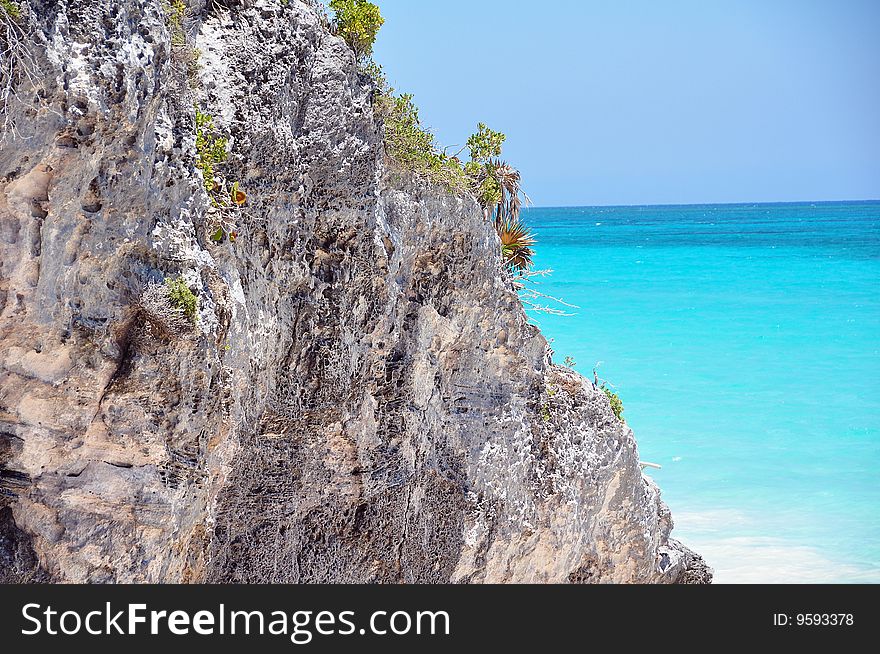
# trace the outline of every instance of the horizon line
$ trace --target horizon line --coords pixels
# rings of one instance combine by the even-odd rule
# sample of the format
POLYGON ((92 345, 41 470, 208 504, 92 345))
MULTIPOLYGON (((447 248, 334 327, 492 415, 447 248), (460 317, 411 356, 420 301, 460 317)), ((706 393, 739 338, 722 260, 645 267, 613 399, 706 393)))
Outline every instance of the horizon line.
POLYGON ((835 204, 858 203, 880 203, 880 198, 874 199, 819 200, 765 201, 714 202, 654 203, 620 204, 594 204, 572 205, 533 205, 523 208, 524 210, 533 209, 562 209, 585 208, 627 208, 650 207, 683 207, 706 206, 735 206, 758 205, 786 205, 809 204, 835 204))

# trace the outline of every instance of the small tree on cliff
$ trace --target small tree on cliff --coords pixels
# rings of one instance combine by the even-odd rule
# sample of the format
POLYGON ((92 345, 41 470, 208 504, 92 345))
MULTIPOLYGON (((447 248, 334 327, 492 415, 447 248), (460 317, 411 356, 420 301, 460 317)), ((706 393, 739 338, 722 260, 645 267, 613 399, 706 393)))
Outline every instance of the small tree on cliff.
POLYGON ((329 6, 335 13, 335 21, 338 33, 350 46, 359 60, 367 59, 371 56, 377 33, 384 23, 378 6, 366 0, 330 0, 329 6))

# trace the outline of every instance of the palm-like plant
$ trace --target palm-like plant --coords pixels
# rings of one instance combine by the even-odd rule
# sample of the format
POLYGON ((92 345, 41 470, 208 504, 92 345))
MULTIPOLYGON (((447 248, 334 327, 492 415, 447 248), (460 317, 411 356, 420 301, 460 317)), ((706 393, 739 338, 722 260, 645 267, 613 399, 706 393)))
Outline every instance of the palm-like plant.
POLYGON ((488 160, 472 172, 479 200, 485 211, 487 218, 493 217, 497 226, 506 220, 517 221, 524 201, 529 204, 530 200, 521 187, 521 176, 518 170, 501 160, 488 160))
POLYGON ((525 272, 532 268, 533 262, 535 238, 531 232, 517 219, 506 218, 500 221, 496 221, 496 230, 501 241, 501 252, 504 263, 515 272, 525 272))
POLYGON ((523 199, 527 204, 531 201, 522 189, 520 172, 502 160, 493 160, 488 162, 486 166, 487 172, 494 180, 498 190, 497 202, 494 209, 496 224, 506 221, 517 222, 522 205, 523 199))

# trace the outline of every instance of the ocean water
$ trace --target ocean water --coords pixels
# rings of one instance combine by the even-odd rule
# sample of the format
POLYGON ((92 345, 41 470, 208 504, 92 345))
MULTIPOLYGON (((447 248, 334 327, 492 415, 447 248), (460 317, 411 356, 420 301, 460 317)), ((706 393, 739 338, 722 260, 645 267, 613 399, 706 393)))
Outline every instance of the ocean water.
POLYGON ((552 342, 557 364, 570 355, 585 376, 600 361, 599 376, 612 382, 624 402, 626 419, 637 435, 641 458, 663 466, 648 473, 658 482, 677 522, 674 535, 701 552, 715 569, 718 582, 880 582, 880 202, 528 209, 524 218, 538 236, 536 267, 554 270, 537 289, 579 307, 571 317, 531 314, 552 342))

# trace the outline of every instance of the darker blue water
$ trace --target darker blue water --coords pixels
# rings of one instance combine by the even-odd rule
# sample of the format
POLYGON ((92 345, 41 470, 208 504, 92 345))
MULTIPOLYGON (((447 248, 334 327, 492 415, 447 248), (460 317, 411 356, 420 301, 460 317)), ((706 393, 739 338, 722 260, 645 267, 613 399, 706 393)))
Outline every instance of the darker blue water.
POLYGON ((880 202, 531 209, 524 216, 539 238, 536 266, 555 270, 538 289, 580 307, 573 318, 532 314, 552 343, 558 362, 571 355, 585 375, 601 360, 600 375, 615 385, 625 404, 625 417, 638 437, 642 459, 662 464, 663 470, 652 472, 677 518, 676 535, 694 544, 716 566, 721 581, 880 581, 880 202))

